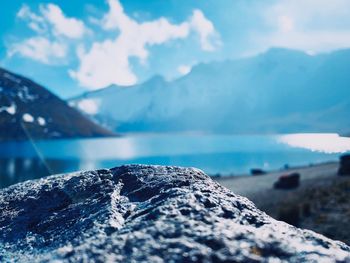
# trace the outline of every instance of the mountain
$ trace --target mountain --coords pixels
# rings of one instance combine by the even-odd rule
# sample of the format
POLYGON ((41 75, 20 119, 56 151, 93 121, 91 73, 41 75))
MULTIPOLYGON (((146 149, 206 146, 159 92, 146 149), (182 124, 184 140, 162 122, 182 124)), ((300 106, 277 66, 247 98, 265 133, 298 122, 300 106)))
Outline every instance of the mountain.
POLYGON ((8 71, 4 69, 0 68, 0 140, 44 139, 74 137, 109 136, 115 134, 94 123, 80 113, 76 109, 72 108, 65 102, 38 84, 28 79, 8 71))
POLYGON ((264 53, 252 57, 206 64, 200 64, 194 67, 188 75, 173 81, 167 82, 161 77, 157 76, 144 83, 129 87, 111 86, 104 89, 84 94, 70 100, 70 104, 89 115, 98 121, 122 132, 135 131, 194 131, 228 133, 273 133, 296 132, 348 132, 350 125, 350 100, 349 96, 350 82, 350 50, 341 50, 330 53, 312 56, 300 51, 278 48, 273 48, 264 53))

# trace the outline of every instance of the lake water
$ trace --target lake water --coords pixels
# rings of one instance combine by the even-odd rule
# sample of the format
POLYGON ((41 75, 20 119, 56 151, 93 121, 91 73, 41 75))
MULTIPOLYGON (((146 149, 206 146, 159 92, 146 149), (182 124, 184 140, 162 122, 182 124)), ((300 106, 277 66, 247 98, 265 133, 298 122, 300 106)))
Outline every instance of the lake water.
POLYGON ((337 160, 341 154, 350 151, 350 138, 340 136, 336 134, 312 134, 266 135, 201 135, 179 134, 153 134, 149 135, 128 135, 117 138, 84 139, 16 142, 6 142, 0 143, 0 188, 21 181, 45 176, 49 174, 101 168, 109 168, 120 165, 134 163, 169 165, 188 166, 197 167, 212 175, 219 173, 225 175, 248 173, 251 168, 261 168, 267 170, 273 170, 280 169, 286 165, 293 166, 314 164, 327 161, 337 160))

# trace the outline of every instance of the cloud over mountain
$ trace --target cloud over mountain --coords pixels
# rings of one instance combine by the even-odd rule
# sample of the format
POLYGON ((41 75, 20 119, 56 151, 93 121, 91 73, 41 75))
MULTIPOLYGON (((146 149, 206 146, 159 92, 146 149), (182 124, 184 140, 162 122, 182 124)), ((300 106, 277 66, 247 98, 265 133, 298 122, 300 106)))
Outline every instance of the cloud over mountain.
POLYGON ((200 49, 208 52, 216 50, 221 45, 220 37, 211 21, 198 9, 194 9, 192 15, 182 22, 173 24, 168 18, 162 17, 147 21, 140 22, 128 15, 125 11, 119 0, 108 0, 109 10, 101 17, 90 17, 89 22, 73 17, 68 17, 57 4, 41 4, 37 13, 32 11, 29 6, 23 5, 17 14, 18 18, 28 23, 28 26, 35 35, 9 45, 8 56, 20 55, 45 64, 64 64, 72 56, 77 59, 78 66, 69 69, 69 75, 82 86, 89 89, 97 89, 111 84, 128 85, 135 84, 138 79, 130 59, 135 58, 142 65, 146 65, 150 54, 150 47, 157 45, 163 45, 171 41, 188 39, 192 36, 197 36, 200 49), (102 33, 102 37, 94 37, 102 33))

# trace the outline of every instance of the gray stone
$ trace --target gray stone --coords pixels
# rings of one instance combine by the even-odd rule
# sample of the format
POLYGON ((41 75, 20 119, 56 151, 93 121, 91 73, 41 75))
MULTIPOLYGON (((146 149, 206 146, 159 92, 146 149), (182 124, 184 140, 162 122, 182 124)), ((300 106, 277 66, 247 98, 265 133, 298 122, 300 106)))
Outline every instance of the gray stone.
POLYGON ((311 231, 302 230, 273 219, 259 210, 247 199, 233 193, 221 186, 199 170, 191 168, 133 165, 111 169, 52 176, 38 180, 20 183, 0 191, 0 262, 171 262, 350 262, 350 248, 342 242, 332 240, 311 231))

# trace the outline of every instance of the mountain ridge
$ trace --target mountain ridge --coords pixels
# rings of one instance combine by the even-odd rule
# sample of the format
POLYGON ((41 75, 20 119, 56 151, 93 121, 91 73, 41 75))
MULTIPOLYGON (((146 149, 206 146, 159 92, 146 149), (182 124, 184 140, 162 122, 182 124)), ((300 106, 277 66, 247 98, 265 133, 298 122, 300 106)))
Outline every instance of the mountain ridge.
POLYGON ((345 49, 317 55, 310 55, 301 51, 279 48, 275 48, 255 56, 233 60, 195 65, 190 73, 174 81, 153 83, 149 81, 115 91, 110 89, 104 96, 105 90, 95 93, 88 93, 70 100, 70 104, 84 112, 84 108, 79 108, 79 102, 87 99, 92 103, 96 103, 96 114, 88 114, 98 121, 122 132, 173 131, 192 131, 230 133, 270 132, 275 133, 302 132, 346 132, 350 124, 347 118, 342 117, 348 112, 343 106, 342 112, 335 113, 333 108, 348 102, 347 96, 350 79, 348 72, 350 68, 350 50, 345 49), (321 112, 326 112, 330 119, 315 118, 321 112), (278 126, 279 119, 285 119, 282 125, 278 126), (326 125, 329 121, 337 125, 326 125), (303 115, 311 116, 306 120, 303 115), (332 116, 328 111, 333 112, 332 116))

